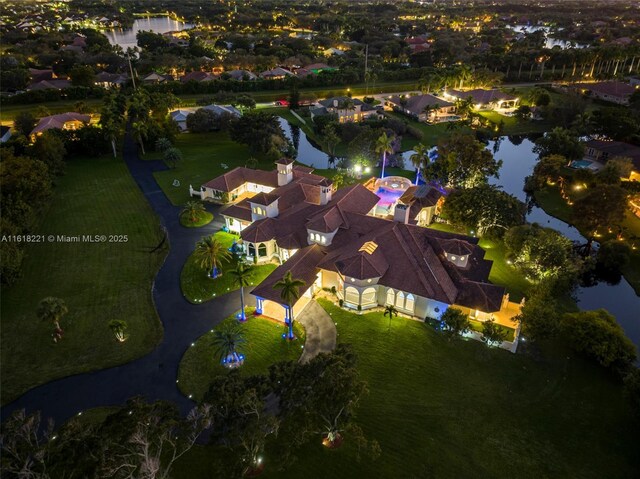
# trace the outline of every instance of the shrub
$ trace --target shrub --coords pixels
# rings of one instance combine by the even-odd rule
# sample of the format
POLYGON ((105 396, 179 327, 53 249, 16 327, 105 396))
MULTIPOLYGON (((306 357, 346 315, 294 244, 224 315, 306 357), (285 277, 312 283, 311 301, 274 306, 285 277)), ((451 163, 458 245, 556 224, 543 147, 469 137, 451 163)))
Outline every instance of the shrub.
POLYGON ((613 316, 604 309, 591 311, 583 311, 575 313, 567 313, 562 317, 561 330, 568 343, 575 351, 582 352, 594 358, 602 365, 619 372, 623 371, 636 360, 635 345, 625 336, 624 332, 613 316))
POLYGON ((419 129, 411 125, 407 125, 406 132, 411 136, 417 140, 420 141, 422 140, 424 136, 422 131, 419 129))

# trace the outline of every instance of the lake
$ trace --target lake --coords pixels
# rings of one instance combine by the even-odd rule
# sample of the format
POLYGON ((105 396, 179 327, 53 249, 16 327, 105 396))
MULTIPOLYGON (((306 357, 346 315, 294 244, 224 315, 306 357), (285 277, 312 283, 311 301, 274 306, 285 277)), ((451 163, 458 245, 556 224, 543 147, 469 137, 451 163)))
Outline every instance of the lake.
POLYGON ((137 46, 137 41, 136 36, 139 31, 152 31, 155 33, 161 34, 173 31, 178 31, 193 28, 192 24, 179 21, 178 21, 165 16, 161 17, 154 17, 140 18, 135 20, 131 28, 123 29, 115 29, 102 32, 109 40, 112 45, 120 45, 125 53, 128 47, 132 48, 137 46))
POLYGON ((550 35, 551 27, 542 26, 521 25, 507 26, 516 33, 525 33, 529 34, 538 31, 544 32, 545 36, 545 43, 544 48, 551 49, 555 47, 560 47, 561 49, 576 48, 580 49, 587 48, 588 45, 571 41, 561 40, 550 35))
MULTIPOLYGON (((595 286, 578 288, 577 295, 580 309, 587 310, 604 308, 614 315, 634 344, 640 349, 640 299, 626 280, 622 278, 621 282, 616 285, 601 283, 595 286)), ((523 189, 525 177, 531 174, 537 161, 537 156, 533 151, 535 138, 519 136, 508 137, 504 136, 488 143, 488 149, 494 152, 495 158, 503 161, 499 178, 490 179, 491 184, 499 185, 507 192, 526 202, 527 198, 523 189)), ((311 143, 300 128, 290 125, 285 119, 279 119, 287 137, 292 140, 298 152, 297 161, 320 169, 330 168, 329 156, 311 143)), ((529 222, 536 222, 542 226, 556 229, 573 241, 585 243, 585 239, 576 229, 565 222, 549 215, 541 207, 533 206, 527 216, 529 222)), ((415 170, 408 159, 414 151, 402 152, 406 170, 415 170)))

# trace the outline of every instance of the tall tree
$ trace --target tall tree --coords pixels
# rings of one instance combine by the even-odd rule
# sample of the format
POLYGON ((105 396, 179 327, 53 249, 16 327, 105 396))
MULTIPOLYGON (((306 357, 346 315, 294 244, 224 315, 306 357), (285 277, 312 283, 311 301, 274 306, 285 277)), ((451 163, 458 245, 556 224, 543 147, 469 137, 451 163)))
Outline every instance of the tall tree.
POLYGON ((592 238, 596 235, 598 230, 618 224, 624 220, 626 209, 627 211, 627 193, 621 186, 604 184, 590 189, 586 195, 574 201, 572 208, 572 222, 588 236, 588 238, 592 238))
POLYGON ((455 133, 438 143, 438 154, 434 161, 426 164, 424 170, 424 177, 429 180, 434 180, 444 185, 462 188, 472 188, 487 183, 489 176, 497 177, 502 161, 495 160, 491 152, 487 150, 484 144, 476 140, 471 134, 455 133))
POLYGON ((381 178, 385 178, 385 169, 386 163, 387 153, 393 153, 393 147, 392 138, 388 137, 385 131, 377 140, 376 142, 375 149, 376 153, 382 154, 382 163, 381 178))
POLYGON ((240 321, 245 321, 246 319, 245 309, 244 292, 245 287, 249 286, 250 282, 251 272, 252 267, 241 262, 238 262, 236 269, 229 272, 233 277, 235 285, 239 287, 240 291, 241 306, 240 321))
POLYGON ((55 297, 46 297, 40 301, 36 313, 38 318, 42 321, 52 323, 57 331, 61 331, 60 322, 63 317, 68 313, 68 307, 63 299, 55 297))
POLYGON ((455 190, 449 194, 443 206, 442 215, 454 224, 467 228, 481 236, 488 234, 496 236, 501 236, 510 228, 524 223, 525 205, 516 198, 493 185, 484 184, 470 189, 455 190))
POLYGON ((221 242, 216 239, 215 235, 211 235, 203 238, 196 244, 195 255, 200 262, 200 266, 210 272, 210 277, 215 279, 222 274, 221 266, 222 262, 227 262, 231 259, 231 254, 225 246, 221 242))
POLYGON ((482 325, 482 341, 490 346, 499 345, 506 339, 507 332, 494 322, 496 320, 490 319, 491 320, 484 321, 482 325))
POLYGON ((296 339, 293 330, 294 319, 293 306, 296 303, 300 296, 300 288, 306 286, 305 281, 292 277, 291 271, 287 271, 283 278, 274 284, 274 289, 279 289, 281 298, 287 306, 287 311, 288 319, 287 323, 288 327, 287 339, 291 340, 296 339))
POLYGON ((547 157, 553 155, 563 155, 568 161, 582 159, 584 152, 584 145, 580 141, 577 135, 570 130, 558 127, 536 140, 533 150, 541 158, 547 157))
POLYGON ((425 144, 420 143, 414 147, 414 153, 410 156, 410 160, 416 169, 416 177, 415 184, 418 185, 420 176, 420 172, 425 166, 429 162, 428 153, 429 149, 425 144))
POLYGON ((63 140, 52 130, 45 132, 37 138, 32 147, 28 151, 29 155, 36 159, 41 161, 47 165, 50 174, 57 176, 64 174, 65 164, 65 157, 67 153, 63 140))
POLYGON ((15 130, 21 134, 28 137, 36 125, 37 122, 36 119, 31 112, 27 111, 20 111, 15 116, 13 125, 15 130))
POLYGON ((440 319, 443 332, 447 335, 450 340, 466 333, 471 329, 467 315, 465 314, 459 309, 450 306, 442 315, 440 319))

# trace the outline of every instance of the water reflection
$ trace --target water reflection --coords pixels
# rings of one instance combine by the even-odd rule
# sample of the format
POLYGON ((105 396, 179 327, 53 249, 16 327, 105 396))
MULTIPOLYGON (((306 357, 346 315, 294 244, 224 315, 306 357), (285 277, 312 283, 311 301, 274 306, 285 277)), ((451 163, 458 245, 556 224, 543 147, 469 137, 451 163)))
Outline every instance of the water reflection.
POLYGON ((154 33, 161 34, 173 31, 178 31, 188 29, 194 25, 175 20, 165 16, 166 17, 152 17, 137 19, 134 22, 132 28, 122 29, 116 29, 103 32, 107 37, 112 45, 120 45, 125 52, 130 47, 132 48, 137 46, 137 41, 136 36, 139 31, 153 31, 154 33))

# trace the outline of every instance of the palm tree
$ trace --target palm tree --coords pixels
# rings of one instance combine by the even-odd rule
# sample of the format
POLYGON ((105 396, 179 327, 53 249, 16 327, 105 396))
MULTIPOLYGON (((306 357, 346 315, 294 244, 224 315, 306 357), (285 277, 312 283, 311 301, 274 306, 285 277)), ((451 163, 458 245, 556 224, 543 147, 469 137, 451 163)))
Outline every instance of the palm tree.
POLYGON ((389 323, 388 332, 390 332, 391 322, 393 316, 397 317, 398 313, 397 309, 391 304, 389 304, 385 306, 384 316, 389 316, 389 323))
POLYGON ((196 258, 200 261, 200 266, 211 272, 210 277, 215 279, 221 274, 221 270, 220 266, 223 261, 227 262, 231 259, 231 254, 223 244, 215 238, 215 235, 210 235, 202 238, 196 245, 195 254, 196 258))
POLYGON ((132 131, 135 138, 136 137, 141 147, 142 152, 143 156, 145 154, 145 150, 144 146, 143 139, 146 138, 148 129, 146 123, 140 121, 136 121, 131 124, 132 131))
POLYGON ((410 156, 410 160, 416 169, 416 177, 415 184, 418 185, 420 174, 421 169, 425 166, 427 161, 428 155, 428 147, 421 143, 416 145, 414 149, 415 153, 410 156))
POLYGON ((288 333, 287 338, 290 340, 296 339, 293 333, 293 324, 294 320, 293 309, 293 304, 300 298, 300 288, 306 286, 305 281, 292 277, 291 271, 288 271, 283 277, 283 278, 274 284, 274 289, 281 289, 281 298, 284 300, 288 307, 288 333))
POLYGON ((165 150, 163 155, 165 164, 170 165, 175 169, 178 162, 182 161, 182 152, 178 148, 172 147, 166 150, 165 150))
POLYGON ((63 330, 60 326, 60 321, 64 315, 68 313, 68 307, 63 299, 55 297, 46 297, 40 301, 37 310, 37 315, 40 320, 51 322, 57 330, 63 330))
POLYGON ((127 338, 126 331, 127 327, 127 323, 122 320, 111 320, 109 323, 109 327, 114 334, 116 338, 119 342, 124 342, 127 338))
POLYGON ((225 367, 232 368, 238 367, 244 362, 244 355, 239 352, 238 348, 246 342, 242 326, 238 322, 226 321, 219 326, 214 332, 213 344, 220 361, 225 367))
POLYGON ((378 138, 375 146, 375 150, 377 154, 382 154, 383 158, 381 175, 381 179, 385 177, 384 173, 386 164, 386 155, 393 152, 392 140, 384 131, 383 134, 378 138))
POLYGON ((234 284, 240 288, 241 310, 239 321, 246 321, 245 309, 244 294, 244 287, 248 286, 251 274, 251 266, 243 263, 238 263, 236 269, 229 272, 234 278, 234 284))
POLYGON ((433 111, 437 111, 438 109, 437 105, 429 104, 424 107, 423 112, 425 115, 425 119, 428 123, 430 114, 433 111))
POLYGON ((157 151, 164 152, 173 147, 171 141, 167 138, 162 137, 164 138, 159 138, 156 140, 155 147, 157 151))
POLYGON ((189 215, 190 221, 193 223, 195 223, 200 215, 205 212, 205 208, 203 204, 199 201, 188 201, 185 206, 181 213, 183 215, 189 215))

